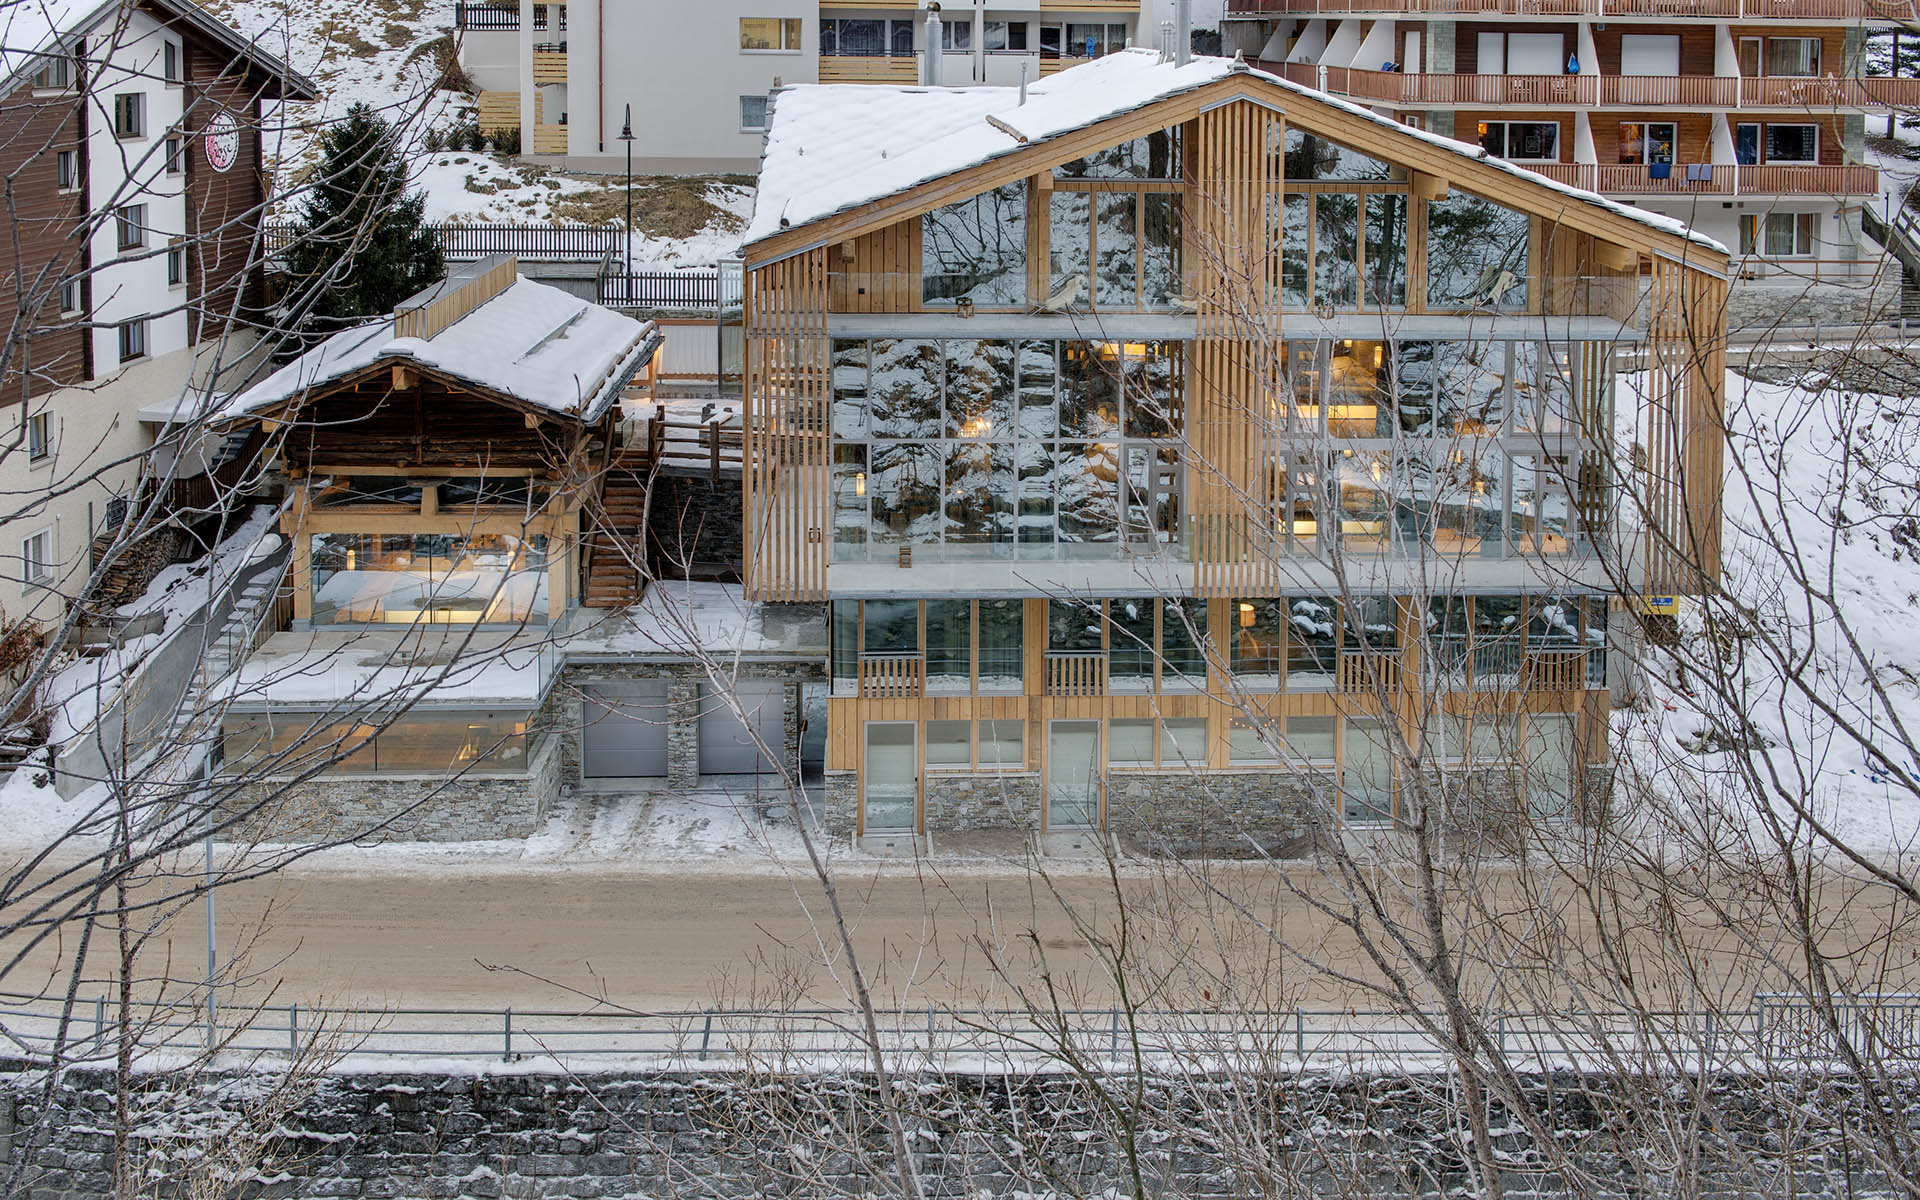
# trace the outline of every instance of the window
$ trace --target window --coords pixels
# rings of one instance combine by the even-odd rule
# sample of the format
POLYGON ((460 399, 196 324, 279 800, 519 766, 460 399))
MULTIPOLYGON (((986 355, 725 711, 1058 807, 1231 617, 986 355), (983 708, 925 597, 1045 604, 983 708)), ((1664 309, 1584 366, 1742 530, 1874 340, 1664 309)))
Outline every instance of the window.
POLYGON ((118 351, 119 361, 124 362, 144 357, 148 353, 147 334, 147 322, 144 317, 121 323, 117 328, 118 351))
POLYGON ((1557 122, 1480 122, 1477 127, 1480 144, 1489 154, 1508 159, 1530 161, 1557 161, 1559 157, 1558 138, 1560 127, 1557 122))
POLYGON ((929 212, 921 219, 923 304, 940 306, 955 305, 963 301, 986 307, 1022 307, 1026 301, 1027 221, 1027 185, 1022 181, 929 212))
POLYGON ((1485 308, 1515 310, 1525 307, 1532 220, 1525 214, 1455 189, 1444 201, 1428 201, 1427 293, 1430 310, 1485 308))
POLYGON ((965 600, 927 600, 925 616, 925 690, 930 693, 967 693, 971 691, 972 656, 971 651, 972 602, 965 600))
POLYGON ((1818 126, 1813 124, 1769 124, 1765 128, 1765 162, 1770 163, 1813 163, 1818 161, 1818 126))
POLYGON ((1816 37, 1767 37, 1765 49, 1765 76, 1810 77, 1819 75, 1821 68, 1821 40, 1816 37))
POLYGON ((165 171, 169 174, 180 174, 185 170, 184 141, 180 134, 171 134, 165 140, 164 146, 165 162, 165 171))
POLYGON ((81 281, 77 279, 69 279, 61 283, 59 290, 59 301, 61 312, 67 314, 74 314, 82 311, 82 302, 81 281))
POLYGON ((1229 762, 1234 765, 1249 764, 1270 764, 1277 761, 1276 747, 1270 743, 1279 741, 1279 723, 1277 719, 1264 720, 1242 716, 1233 716, 1229 730, 1229 762))
POLYGON ((860 19, 823 19, 820 24, 821 47, 819 52, 824 56, 881 57, 911 57, 914 53, 914 22, 910 20, 860 19))
POLYGON ((1807 257, 1815 252, 1817 213, 1769 213, 1764 215, 1743 215, 1740 226, 1740 252, 1748 255, 1761 254, 1767 257, 1807 257))
POLYGON ((1205 767, 1207 762, 1208 721, 1204 718, 1182 719, 1169 718, 1161 722, 1159 745, 1160 762, 1163 767, 1205 767))
POLYGON ((970 21, 962 20, 950 20, 942 23, 942 50, 949 52, 969 52, 972 48, 972 26, 970 21))
POLYGON ((52 452, 52 437, 51 414, 44 410, 28 417, 26 428, 26 437, 29 460, 33 462, 40 462, 48 459, 52 452))
POLYGON ((21 553, 22 561, 22 579, 30 584, 46 584, 52 580, 53 546, 53 529, 47 528, 34 533, 23 540, 21 553))
POLYGON ((951 769, 968 769, 971 765, 972 722, 963 720, 933 720, 926 722, 925 743, 926 765, 930 770, 951 769))
POLYGON ((145 135, 145 96, 140 92, 116 94, 114 98, 114 124, 115 136, 119 138, 137 138, 145 135))
POLYGON ((990 53, 1004 52, 1025 53, 1029 48, 1028 23, 1024 21, 1000 21, 988 20, 984 27, 985 50, 990 53))
POLYGON ((1116 719, 1109 722, 1108 739, 1108 761, 1111 766, 1152 767, 1155 762, 1156 736, 1155 721, 1148 719, 1116 719))
POLYGON ((33 76, 33 87, 42 90, 65 90, 71 87, 74 79, 74 60, 70 52, 63 51, 41 61, 33 76))
POLYGON ((115 211, 117 249, 124 251, 143 248, 146 244, 146 205, 124 205, 115 211))
POLYGON ((1676 125, 1672 123, 1649 123, 1629 122, 1620 124, 1617 159, 1623 165, 1671 165, 1675 160, 1677 140, 1676 125))
POLYGON ((63 150, 56 153, 56 172, 57 188, 62 191, 75 191, 80 187, 79 155, 76 150, 63 150))
POLYGON ((802 35, 803 21, 799 18, 741 18, 739 23, 740 33, 740 47, 743 52, 798 53, 802 50, 802 35))
POLYGON ((1740 123, 1735 126, 1735 149, 1736 163, 1740 165, 1756 165, 1759 161, 1761 141, 1761 125, 1757 123, 1740 123))
POLYGON ((1023 770, 1025 766, 1024 739, 1025 721, 1016 719, 996 719, 978 721, 978 765, 981 770, 1023 770))
POLYGON ((1296 759, 1308 762, 1333 762, 1336 758, 1336 741, 1338 718, 1329 716, 1289 716, 1285 723, 1285 739, 1287 752, 1296 759))
POLYGON ((172 40, 162 40, 162 78, 169 83, 181 83, 181 46, 172 40))
POLYGON ((311 535, 312 621, 314 625, 503 624, 545 624, 548 610, 548 550, 545 536, 527 538, 504 534, 374 534, 336 533, 311 535))
POLYGON ((186 251, 184 245, 176 244, 168 248, 166 255, 167 282, 170 287, 184 286, 186 282, 186 251))
POLYGON ((768 123, 769 97, 764 95, 739 96, 740 116, 740 132, 757 133, 766 131, 768 123))

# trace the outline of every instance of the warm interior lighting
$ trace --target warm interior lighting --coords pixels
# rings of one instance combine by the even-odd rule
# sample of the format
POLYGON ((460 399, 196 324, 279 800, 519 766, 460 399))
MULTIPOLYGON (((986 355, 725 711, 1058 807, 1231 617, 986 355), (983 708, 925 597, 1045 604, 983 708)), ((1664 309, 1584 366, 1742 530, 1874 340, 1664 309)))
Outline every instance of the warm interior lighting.
POLYGON ((1375 343, 1373 357, 1373 365, 1377 370, 1383 366, 1384 358, 1384 344, 1375 343))
POLYGON ((1317 537, 1318 527, 1317 519, 1297 519, 1292 522, 1292 531, 1295 536, 1304 537, 1317 537))
POLYGON ((992 430, 992 422, 986 418, 977 416, 968 419, 961 426, 962 435, 969 438, 978 438, 986 436, 992 430))
POLYGON ((1373 479, 1376 483, 1380 482, 1384 473, 1382 463, 1376 458, 1371 464, 1371 474, 1373 479))
POLYGON ((857 497, 864 497, 867 492, 867 477, 865 473, 857 473, 854 478, 855 482, 855 493, 857 497))
POLYGON ((346 553, 346 571, 354 571, 357 569, 357 552, 350 548, 346 553))
POLYGON ((1256 617, 1254 605, 1242 601, 1239 605, 1239 620, 1242 628, 1250 628, 1254 626, 1256 617))

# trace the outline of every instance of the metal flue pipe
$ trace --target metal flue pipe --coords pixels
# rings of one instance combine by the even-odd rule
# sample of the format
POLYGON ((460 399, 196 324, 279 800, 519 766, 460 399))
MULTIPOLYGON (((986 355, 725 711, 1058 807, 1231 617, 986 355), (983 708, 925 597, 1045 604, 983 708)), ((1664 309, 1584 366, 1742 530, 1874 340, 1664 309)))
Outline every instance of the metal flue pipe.
POLYGON ((1176 16, 1175 25, 1174 59, 1177 66, 1184 67, 1190 62, 1192 38, 1192 7, 1191 0, 1176 0, 1175 9, 1176 16))
POLYGON ((924 84, 930 87, 939 86, 942 49, 942 26, 939 3, 931 3, 928 7, 925 34, 926 38, 924 84))

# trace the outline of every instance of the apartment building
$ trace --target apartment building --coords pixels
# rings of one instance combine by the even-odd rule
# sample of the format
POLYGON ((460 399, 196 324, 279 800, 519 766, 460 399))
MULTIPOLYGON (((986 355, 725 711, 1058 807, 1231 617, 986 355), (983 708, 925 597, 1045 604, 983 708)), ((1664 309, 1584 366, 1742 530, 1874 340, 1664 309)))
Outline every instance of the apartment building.
POLYGON ((8 10, 0 121, 6 131, 0 164, 13 182, 14 235, 5 253, 0 315, 10 325, 10 357, 0 384, 10 427, 0 447, 0 496, 8 516, 0 533, 0 613, 8 620, 57 621, 91 568, 90 545, 114 523, 155 465, 145 457, 183 394, 215 366, 244 358, 248 320, 263 300, 255 234, 268 187, 263 167, 262 105, 284 99, 314 99, 313 85, 189 0, 110 0, 106 3, 25 4, 8 10))
POLYGON ((746 245, 746 592, 758 602, 827 604, 831 647, 825 757, 827 821, 837 832, 886 842, 993 828, 1077 837, 1098 830, 1177 850, 1286 850, 1339 825, 1385 826, 1405 817, 1410 761, 1461 786, 1458 816, 1597 816, 1607 796, 1608 658, 1642 592, 1695 592, 1717 575, 1726 248, 1667 219, 1571 188, 1225 58, 1178 63, 1131 49, 1016 90, 796 89, 781 93, 746 245), (1617 387, 1613 352, 1631 345, 1653 363, 1644 395, 1617 387), (1615 449, 1615 419, 1648 431, 1632 463, 1615 449))
POLYGON ((758 0, 690 5, 660 0, 570 0, 566 3, 465 3, 457 7, 462 64, 479 89, 480 124, 487 130, 519 129, 522 153, 599 170, 623 169, 629 146, 620 138, 630 111, 635 171, 654 173, 756 171, 772 91, 781 84, 844 83, 916 84, 934 77, 944 86, 1016 85, 1157 37, 1151 0, 1031 0, 1024 6, 968 0, 820 3, 815 0, 758 0))
POLYGON ((1775 278, 1784 282, 1855 281, 1878 270, 1882 249, 1862 232, 1861 208, 1881 205, 1881 181, 1864 148, 1867 114, 1920 103, 1920 80, 1870 77, 1866 61, 1869 35, 1915 19, 1906 0, 1385 0, 1228 0, 1224 29, 1229 45, 1266 70, 1352 99, 1396 120, 1479 145, 1541 174, 1682 220, 1736 250, 1742 279, 1775 278))

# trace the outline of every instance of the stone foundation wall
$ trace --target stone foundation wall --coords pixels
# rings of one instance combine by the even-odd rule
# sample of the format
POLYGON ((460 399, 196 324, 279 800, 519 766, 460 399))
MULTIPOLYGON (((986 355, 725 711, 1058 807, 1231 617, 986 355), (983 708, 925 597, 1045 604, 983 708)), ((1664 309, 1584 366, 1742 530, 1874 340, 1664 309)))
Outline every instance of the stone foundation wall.
POLYGON ((650 566, 660 578, 739 579, 744 552, 742 488, 740 478, 723 478, 716 482, 704 477, 662 474, 656 477, 648 510, 648 550, 650 566))
POLYGON ((1850 325, 1899 320, 1901 273, 1896 265, 1889 265, 1877 282, 1871 278, 1831 283, 1802 281, 1789 278, 1738 280, 1729 290, 1726 319, 1729 333, 1756 332, 1778 326, 1798 327, 1850 325))
POLYGON ((925 822, 930 831, 947 832, 1004 831, 1036 832, 1040 827, 1045 788, 1037 772, 1002 774, 974 774, 928 773, 924 788, 925 822))
POLYGON ((1150 852, 1187 856, 1234 857, 1260 856, 1293 857, 1307 852, 1313 844, 1317 793, 1321 803, 1338 792, 1332 777, 1312 773, 1270 770, 1233 772, 1113 772, 1108 775, 1107 828, 1150 852))
MULTIPOLYGON (((629 1074, 359 1074, 326 1078, 289 1114, 246 1115, 270 1082, 260 1077, 142 1078, 135 1109, 158 1113, 137 1138, 150 1164, 179 1170, 207 1160, 207 1144, 269 1124, 279 1135, 260 1182, 237 1189, 142 1186, 139 1194, 407 1200, 652 1197, 698 1200, 828 1199, 895 1193, 882 1114, 870 1076, 826 1073, 767 1074, 724 1071, 629 1074)), ((1490 1185, 1469 1170, 1467 1124, 1446 1076, 1374 1070, 1148 1078, 1112 1091, 1137 1127, 1130 1156, 1115 1118, 1083 1079, 1054 1073, 910 1074, 898 1081, 915 1168, 930 1200, 1045 1194, 1240 1200, 1248 1197, 1393 1196, 1411 1200, 1486 1193, 1490 1185)), ((1533 1141, 1528 1123, 1496 1100, 1488 1105, 1505 1195, 1602 1200, 1779 1196, 1820 1200, 1896 1194, 1864 1146, 1863 1111, 1913 1112, 1920 1086, 1912 1077, 1883 1077, 1869 1099, 1854 1080, 1828 1072, 1773 1076, 1739 1071, 1704 1080, 1681 1076, 1626 1080, 1599 1074, 1522 1075, 1520 1103, 1553 1137, 1553 1151, 1533 1141), (1680 1138, 1699 1122, 1713 1137, 1680 1138)), ((0 1076, 0 1157, 22 1168, 16 1195, 32 1200, 71 1200, 112 1195, 112 1080, 105 1072, 68 1071, 43 1105, 37 1074, 0 1076)))
POLYGON ((461 841, 525 838, 539 829, 561 787, 561 739, 550 735, 539 742, 524 774, 469 773, 451 777, 324 776, 304 781, 270 779, 248 783, 221 803, 226 812, 237 812, 258 804, 265 806, 243 823, 235 836, 271 841, 300 841, 369 836, 378 841, 461 841))

